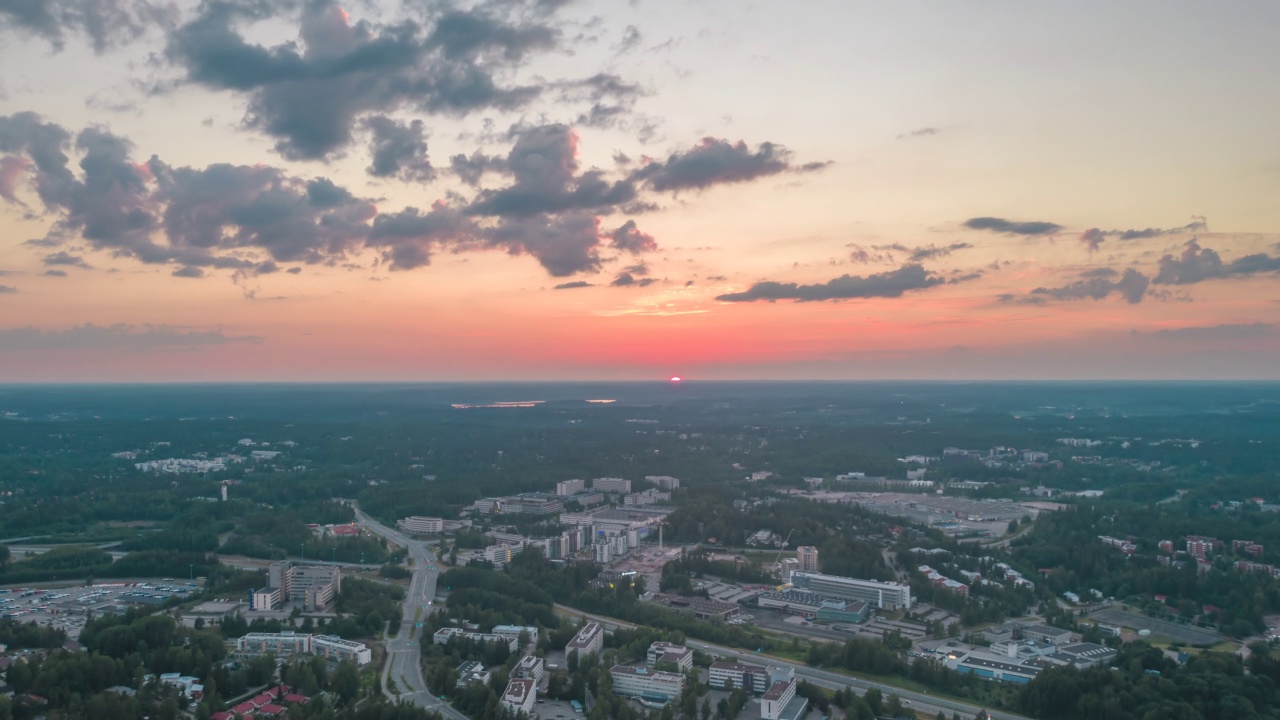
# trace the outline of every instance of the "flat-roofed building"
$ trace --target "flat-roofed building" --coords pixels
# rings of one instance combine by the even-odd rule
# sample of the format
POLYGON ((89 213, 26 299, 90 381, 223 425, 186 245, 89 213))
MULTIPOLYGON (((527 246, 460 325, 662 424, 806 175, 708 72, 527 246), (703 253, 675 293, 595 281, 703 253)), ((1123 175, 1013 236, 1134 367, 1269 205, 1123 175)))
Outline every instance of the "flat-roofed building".
POLYGON ((816 594, 852 600, 862 600, 877 609, 893 610, 910 608, 912 603, 909 586, 898 583, 856 579, 815 573, 795 572, 791 580, 794 587, 816 594))
POLYGON ((795 678, 774 682, 761 698, 760 716, 762 720, 792 720, 803 715, 803 711, 807 708, 807 699, 796 696, 797 684, 795 678))
POLYGON ((532 680, 521 678, 511 678, 502 696, 501 701, 502 706, 514 713, 522 712, 527 715, 532 713, 536 697, 536 685, 532 680))
POLYGON ((372 659, 371 650, 364 644, 329 635, 314 635, 312 641, 312 654, 339 661, 350 660, 361 666, 370 663, 372 659))
POLYGON ((516 636, 487 633, 471 632, 455 627, 446 627, 436 631, 433 635, 433 643, 439 645, 446 645, 453 639, 482 643, 500 643, 513 652, 517 650, 518 640, 516 636))
POLYGON ((1040 666, 1021 662, 1015 659, 977 651, 971 652, 954 652, 947 655, 944 661, 947 667, 962 673, 971 674, 984 678, 1020 684, 1026 684, 1036 677, 1041 670, 1040 666))
POLYGON ((434 534, 442 532, 444 528, 444 519, 436 517, 410 516, 398 521, 397 526, 404 532, 416 534, 434 534))
POLYGON ((538 628, 531 626, 499 625, 492 628, 490 634, 511 637, 518 639, 522 633, 527 634, 528 640, 533 643, 537 643, 539 637, 538 628))
POLYGON ((686 647, 666 642, 659 641, 651 644, 646 654, 646 663, 650 666, 655 666, 659 663, 673 663, 680 672, 687 672, 692 668, 693 652, 686 647))
POLYGON ((312 654, 337 661, 351 660, 358 665, 364 665, 372 662, 371 650, 363 644, 328 635, 316 635, 286 631, 278 633, 250 633, 236 640, 236 652, 252 655, 265 655, 270 654, 283 657, 304 654, 312 654))
POLYGON ((525 655, 512 670, 511 677, 529 679, 534 681, 535 685, 539 683, 544 673, 544 662, 542 658, 530 655, 525 655))
POLYGON ((585 482, 579 478, 557 482, 556 487, 555 494, 559 496, 570 496, 578 493, 585 489, 585 482))
POLYGON ((566 646, 566 655, 572 652, 578 652, 580 660, 587 655, 594 655, 598 656, 602 653, 603 647, 604 632, 602 626, 595 622, 587 622, 566 646))
POLYGON ((730 686, 743 689, 752 693, 764 693, 770 685, 770 676, 768 667, 728 661, 716 661, 711 664, 708 674, 708 682, 711 687, 724 689, 730 686))
POLYGON ((631 493, 631 484, 630 480, 615 478, 596 478, 592 480, 592 488, 601 492, 622 493, 631 493))
POLYGON ((680 697, 684 686, 685 677, 681 674, 650 670, 645 667, 616 665, 611 668, 612 689, 615 694, 657 702, 669 702, 680 697))
POLYGON ((455 670, 458 677, 455 687, 460 688, 464 688, 468 685, 474 683, 487 685, 490 681, 491 675, 480 661, 468 661, 463 663, 455 670))
POLYGON ((799 546, 797 549, 797 559, 799 563, 798 571, 809 573, 819 573, 818 549, 813 546, 799 546))

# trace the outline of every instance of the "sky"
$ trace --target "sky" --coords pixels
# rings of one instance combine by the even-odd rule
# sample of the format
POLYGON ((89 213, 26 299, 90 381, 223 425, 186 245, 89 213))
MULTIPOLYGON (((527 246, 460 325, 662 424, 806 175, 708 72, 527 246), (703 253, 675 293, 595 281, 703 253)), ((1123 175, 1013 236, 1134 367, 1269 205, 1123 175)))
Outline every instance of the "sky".
POLYGON ((810 1, 805 3, 541 0, 221 0, 199 3, 152 0, 0 0, 0 382, 361 381, 835 379, 1280 379, 1280 43, 1280 4, 1269 2, 810 1))

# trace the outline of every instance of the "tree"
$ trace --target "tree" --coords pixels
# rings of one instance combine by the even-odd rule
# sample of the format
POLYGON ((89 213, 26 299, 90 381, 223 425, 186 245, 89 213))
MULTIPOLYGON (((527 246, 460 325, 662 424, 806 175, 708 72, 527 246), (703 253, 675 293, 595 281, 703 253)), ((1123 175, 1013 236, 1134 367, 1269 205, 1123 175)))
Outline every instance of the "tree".
POLYGON ((360 685, 360 680, 358 672, 354 664, 349 660, 344 660, 338 667, 333 676, 332 685, 334 691, 339 697, 341 702, 345 705, 353 701, 359 693, 360 685))

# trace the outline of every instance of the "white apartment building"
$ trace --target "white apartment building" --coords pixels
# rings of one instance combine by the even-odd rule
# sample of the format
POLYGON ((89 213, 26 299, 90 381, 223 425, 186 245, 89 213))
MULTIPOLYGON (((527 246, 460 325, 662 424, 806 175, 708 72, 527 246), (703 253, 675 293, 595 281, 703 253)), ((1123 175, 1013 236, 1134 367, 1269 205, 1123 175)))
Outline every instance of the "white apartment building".
POLYGON ((611 668, 612 689, 615 694, 661 702, 666 702, 679 698, 683 689, 685 677, 681 674, 649 670, 645 667, 616 665, 611 668))
POLYGON ((444 519, 436 517, 411 516, 400 520, 397 523, 398 528, 405 532, 415 534, 436 534, 442 532, 444 528, 444 519))
POLYGON ((647 652, 646 659, 647 665, 654 666, 659 662, 667 662, 675 664, 682 673, 687 672, 692 668, 693 652, 686 647, 665 642, 660 641, 652 643, 647 652))
POLYGON ((370 663, 372 659, 371 650, 363 644, 328 635, 316 635, 286 631, 278 633, 250 633, 236 640, 237 652, 255 655, 263 655, 270 654, 282 657, 304 654, 312 654, 338 661, 351 660, 358 665, 364 665, 370 663))
POLYGON ((565 647, 566 654, 577 651, 580 659, 586 655, 593 654, 598 656, 602 653, 603 647, 604 632, 602 626, 595 622, 589 622, 581 628, 575 636, 565 647))
POLYGON ((762 666, 726 661, 716 661, 709 667, 708 681, 710 686, 723 689, 731 685, 736 688, 741 688, 753 693, 765 693, 770 685, 770 676, 769 669, 762 666))
POLYGON ((544 673, 544 662, 542 658, 530 655, 525 655, 513 669, 511 673, 511 677, 529 679, 535 683, 535 686, 539 683, 544 673))
POLYGON ((536 685, 532 680, 520 678, 511 678, 501 698, 501 703, 504 708, 514 712, 522 712, 528 715, 532 713, 536 697, 536 685))
POLYGON ((631 493, 631 480, 616 478, 596 478, 592 480, 592 488, 601 492, 622 493, 631 493))
POLYGON ((573 479, 557 482, 556 487, 555 494, 559 496, 570 496, 579 493, 585 489, 585 482, 580 479, 573 479))

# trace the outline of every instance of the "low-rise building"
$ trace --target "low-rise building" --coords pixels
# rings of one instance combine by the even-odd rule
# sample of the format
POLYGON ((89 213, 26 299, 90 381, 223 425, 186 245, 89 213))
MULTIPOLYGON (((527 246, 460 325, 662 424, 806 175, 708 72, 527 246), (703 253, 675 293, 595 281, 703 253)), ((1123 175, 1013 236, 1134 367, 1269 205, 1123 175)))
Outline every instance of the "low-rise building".
POLYGON ((594 655, 598 656, 602 653, 603 647, 604 631, 600 624, 588 621, 565 647, 566 655, 573 652, 578 652, 580 659, 588 655, 594 655))
POLYGON ((544 662, 542 658, 530 655, 525 655, 512 670, 511 677, 529 679, 533 681, 535 685, 539 683, 544 673, 544 662))
POLYGON ((645 667, 616 665, 610 669, 613 693, 620 695, 634 697, 656 702, 669 702, 680 697, 684 684, 685 678, 682 674, 650 670, 645 667))
POLYGON ((510 679, 501 699, 502 707, 514 713, 522 712, 527 715, 532 713, 536 697, 536 686, 532 680, 521 678, 510 679))
POLYGON ((716 661, 711 664, 708 673, 708 682, 711 687, 723 689, 730 687, 741 688, 752 693, 764 693, 768 689, 770 682, 769 671, 767 667, 728 661, 716 661))
POLYGON ((468 661, 461 664, 456 670, 458 678, 455 687, 460 688, 464 688, 468 685, 473 683, 480 684, 488 684, 491 679, 491 675, 479 661, 468 661))
POLYGON ((660 663, 673 663, 681 673, 692 670, 693 652, 686 647, 665 642, 659 641, 650 645, 646 657, 646 664, 652 667, 660 663))

